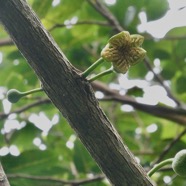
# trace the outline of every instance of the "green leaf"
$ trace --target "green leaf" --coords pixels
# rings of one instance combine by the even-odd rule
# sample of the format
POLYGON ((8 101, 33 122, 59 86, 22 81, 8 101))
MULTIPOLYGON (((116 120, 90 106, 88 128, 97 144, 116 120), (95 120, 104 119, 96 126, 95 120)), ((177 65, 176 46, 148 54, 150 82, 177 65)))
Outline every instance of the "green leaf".
POLYGON ((157 0, 153 2, 153 3, 147 0, 144 3, 146 13, 147 13, 148 20, 154 20, 160 18, 165 14, 168 9, 168 5, 167 1, 157 0))
POLYGON ((4 165, 4 169, 8 171, 5 172, 10 173, 20 173, 40 175, 44 175, 52 173, 51 166, 55 166, 58 161, 56 154, 53 154, 52 151, 47 151, 33 150, 29 150, 31 151, 26 151, 21 154, 20 156, 16 157, 8 155, 8 156, 2 158, 2 164, 4 165))
POLYGON ((40 19, 44 18, 45 16, 48 12, 51 7, 51 0, 42 0, 44 1, 35 0, 33 4, 32 3, 32 7, 36 12, 40 19))
POLYGON ((176 87, 177 93, 181 94, 186 93, 186 86, 185 85, 186 81, 186 77, 185 76, 181 76, 177 79, 176 83, 176 87))
POLYGON ((14 132, 12 136, 11 135, 10 143, 16 145, 21 152, 26 150, 26 151, 31 149, 35 149, 37 148, 33 143, 34 138, 38 136, 40 134, 40 130, 37 128, 31 123, 27 122, 26 126, 23 128, 14 132))

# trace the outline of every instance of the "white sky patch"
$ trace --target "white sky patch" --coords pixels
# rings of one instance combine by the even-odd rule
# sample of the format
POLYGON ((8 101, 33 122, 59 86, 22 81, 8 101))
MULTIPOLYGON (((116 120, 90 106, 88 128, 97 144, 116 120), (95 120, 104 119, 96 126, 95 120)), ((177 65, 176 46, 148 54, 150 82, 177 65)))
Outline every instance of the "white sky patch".
POLYGON ((96 90, 95 95, 97 99, 101 99, 105 96, 104 95, 101 91, 97 91, 96 90))
POLYGON ((138 127, 138 128, 135 129, 135 133, 139 135, 140 134, 142 133, 142 129, 138 127))
POLYGON ((76 136, 75 135, 71 135, 69 139, 66 144, 67 148, 72 149, 74 148, 74 143, 76 139, 76 136))
POLYGON ((44 131, 48 132, 53 125, 53 124, 43 112, 38 113, 40 114, 31 114, 29 118, 29 121, 33 123, 34 123, 34 125, 43 131, 44 131))
POLYGON ((59 115, 57 114, 55 114, 52 119, 51 121, 52 125, 56 125, 59 121, 59 115))
POLYGON ((17 114, 13 113, 9 115, 8 118, 8 119, 12 120, 17 118, 17 114))
POLYGON ((4 125, 3 131, 6 133, 8 133, 15 129, 19 128, 20 127, 20 123, 16 120, 6 120, 4 124, 4 125))
POLYGON ((20 152, 18 148, 16 147, 18 146, 12 145, 9 147, 9 153, 14 156, 19 156, 20 154, 20 152))
POLYGON ((169 4, 169 8, 175 10, 177 10, 185 6, 186 6, 186 0, 167 0, 169 4))
POLYGON ((149 125, 146 129, 148 133, 152 133, 156 132, 158 128, 157 124, 153 123, 154 124, 149 125))
POLYGON ((116 90, 120 90, 121 88, 121 86, 115 83, 110 83, 109 86, 109 88, 116 90))
POLYGON ((2 101, 3 105, 4 113, 7 114, 10 112, 12 104, 6 99, 5 99, 2 101))
POLYGON ((120 96, 121 95, 125 95, 127 91, 123 89, 119 91, 120 96))
POLYGON ((167 93, 164 88, 158 85, 153 85, 155 86, 151 86, 144 88, 144 98, 147 99, 152 99, 156 102, 160 102, 158 101, 162 100, 162 96, 163 98, 167 97, 167 93))
POLYGON ((52 5, 54 7, 60 4, 60 0, 53 0, 52 5))
POLYGON ((33 144, 37 146, 40 146, 41 144, 41 139, 37 137, 33 139, 33 144))
POLYGON ((126 11, 125 16, 125 22, 124 20, 125 25, 129 25, 133 20, 136 14, 136 8, 133 6, 129 6, 126 11))
POLYGON ((171 81, 169 80, 167 80, 163 82, 165 85, 165 86, 170 87, 171 83, 171 81))
POLYGON ((0 52, 0 65, 3 61, 3 54, 4 53, 0 52))
POLYGON ((138 25, 138 31, 141 32, 146 32, 152 35, 153 37, 158 38, 162 38, 172 29, 177 27, 181 27, 186 26, 186 22, 184 18, 185 16, 186 18, 186 0, 168 0, 169 6, 170 8, 164 16, 158 20, 152 21, 147 22, 147 16, 145 12, 144 11, 139 13, 139 18, 142 24, 138 25))
POLYGON ((131 105, 125 104, 120 107, 122 111, 127 112, 133 112, 134 110, 134 109, 131 105))
POLYGON ((154 74, 150 71, 149 70, 145 76, 145 78, 147 81, 151 81, 154 77, 154 74))
POLYGON ((67 141, 66 145, 69 149, 73 149, 74 147, 74 143, 71 141, 67 141))
POLYGON ((149 83, 147 81, 143 80, 130 80, 126 77, 128 76, 122 75, 120 75, 118 79, 120 86, 125 89, 129 89, 134 87, 136 86, 140 88, 144 88, 147 87, 149 83))
POLYGON ((172 180, 170 176, 164 176, 163 179, 164 183, 168 184, 168 182, 169 184, 172 180))
POLYGON ((136 100, 138 102, 144 104, 152 105, 156 105, 159 103, 155 100, 152 100, 152 98, 147 98, 145 99, 141 97, 137 97, 136 100))
MULTIPOLYGON (((144 104, 155 105, 156 105, 160 102, 167 105, 172 107, 176 107, 176 103, 171 99, 167 96, 167 92, 166 91, 163 87, 159 85, 155 85, 151 86, 150 85, 149 81, 154 77, 152 73, 147 73, 147 75, 145 77, 146 80, 137 80, 139 79, 133 80, 129 80, 126 75, 120 75, 118 78, 120 89, 121 90, 125 90, 130 89, 134 87, 138 87, 142 89, 144 93, 142 97, 137 97, 136 100, 137 101, 144 104)), ((155 68, 158 68, 160 62, 158 59, 154 61, 155 68)), ((111 88, 115 88, 117 87, 113 87, 111 88)), ((118 86, 117 89, 119 89, 118 86)))
POLYGON ((4 99, 6 97, 4 95, 6 90, 5 87, 0 87, 0 100, 4 99))
POLYGON ((73 25, 77 23, 78 19, 78 18, 79 17, 75 16, 73 17, 69 20, 65 20, 64 23, 66 25, 66 29, 67 27, 68 29, 72 28, 73 25))
MULTIPOLYGON (((138 16, 140 20, 142 25, 141 25, 141 29, 144 27, 142 27, 144 23, 145 25, 147 22, 147 16, 145 11, 141 11, 138 16)), ((140 30, 143 32, 144 31, 146 30, 140 30)))
POLYGON ((0 156, 6 156, 9 152, 9 148, 7 147, 3 147, 1 148, 0 149, 0 156))
POLYGON ((18 128, 17 126, 17 130, 19 130, 25 127, 26 126, 26 122, 24 121, 20 122, 20 124, 18 128))
POLYGON ((48 147, 44 144, 43 144, 41 139, 37 137, 33 139, 33 144, 38 147, 39 147, 40 150, 46 150, 47 148, 48 147))
POLYGON ((71 21, 70 19, 71 24, 76 24, 78 20, 78 18, 79 17, 75 16, 73 17, 72 17, 71 21))
POLYGON ((160 59, 159 58, 155 58, 153 62, 155 67, 160 67, 160 59))
POLYGON ((116 2, 116 0, 105 0, 105 3, 108 5, 114 5, 116 2))
POLYGON ((167 94, 166 90, 162 87, 158 85, 154 85, 154 86, 147 87, 143 89, 144 93, 143 98, 143 102, 148 104, 155 105, 159 103, 160 102, 165 104, 169 106, 175 107, 176 106, 175 102, 168 97, 167 94))
POLYGON ((154 66, 153 71, 157 74, 159 74, 162 70, 160 63, 160 59, 159 58, 155 58, 153 62, 154 64, 154 66))
POLYGON ((41 144, 39 147, 39 149, 44 151, 45 149, 46 151, 47 147, 45 144, 41 144))

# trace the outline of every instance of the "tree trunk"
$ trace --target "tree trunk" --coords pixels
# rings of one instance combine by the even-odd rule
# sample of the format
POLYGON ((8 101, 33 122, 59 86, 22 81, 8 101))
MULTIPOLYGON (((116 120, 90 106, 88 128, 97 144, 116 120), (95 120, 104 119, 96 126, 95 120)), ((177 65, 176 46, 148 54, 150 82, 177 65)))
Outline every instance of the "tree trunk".
POLYGON ((10 185, 7 178, 2 166, 0 162, 0 186, 10 186, 10 185))
POLYGON ((30 8, 25 0, 0 0, 0 20, 9 34, 19 49, 35 72, 42 83, 45 92, 54 104, 68 121, 70 125, 76 132, 80 139, 112 184, 118 186, 148 186, 153 185, 140 165, 136 161, 134 157, 123 143, 119 135, 100 108, 92 90, 91 86, 87 80, 81 77, 77 70, 70 64, 51 37, 43 27, 35 14, 30 8))

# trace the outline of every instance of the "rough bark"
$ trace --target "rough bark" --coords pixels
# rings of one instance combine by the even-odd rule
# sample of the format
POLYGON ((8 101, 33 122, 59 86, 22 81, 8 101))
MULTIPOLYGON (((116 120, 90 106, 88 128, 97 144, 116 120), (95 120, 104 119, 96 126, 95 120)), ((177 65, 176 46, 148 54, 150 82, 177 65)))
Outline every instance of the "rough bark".
POLYGON ((19 49, 35 72, 42 83, 44 90, 53 103, 60 111, 75 131, 83 143, 102 170, 113 185, 122 186, 148 186, 153 185, 147 176, 142 167, 138 164, 133 156, 128 149, 123 143, 119 135, 100 108, 89 83, 78 74, 78 72, 68 61, 51 37, 43 27, 37 17, 27 4, 25 0, 0 0, 0 20, 8 32, 19 49))

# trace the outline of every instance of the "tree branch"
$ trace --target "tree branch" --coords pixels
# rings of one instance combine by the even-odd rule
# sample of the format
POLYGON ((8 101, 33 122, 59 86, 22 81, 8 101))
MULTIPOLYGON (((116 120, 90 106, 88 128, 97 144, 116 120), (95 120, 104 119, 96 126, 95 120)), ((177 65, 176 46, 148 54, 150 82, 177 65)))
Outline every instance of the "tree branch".
POLYGON ((89 20, 85 21, 87 20, 83 21, 79 21, 76 23, 60 24, 59 23, 54 25, 55 26, 53 26, 48 30, 50 31, 54 30, 54 29, 68 26, 72 26, 85 25, 96 25, 105 26, 109 27, 110 25, 110 24, 104 21, 99 21, 89 20))
POLYGON ((83 179, 79 180, 67 180, 56 178, 45 176, 37 176, 22 174, 7 174, 7 177, 10 179, 15 179, 22 178, 34 180, 41 181, 47 181, 51 182, 55 183, 54 182, 67 185, 72 186, 84 185, 85 184, 96 182, 103 180, 106 177, 103 175, 99 175, 95 176, 92 178, 83 179))
POLYGON ((96 82, 96 84, 94 81, 93 86, 95 90, 97 90, 96 89, 101 91, 105 94, 105 98, 99 100, 112 101, 116 101, 123 104, 128 104, 139 110, 150 114, 156 116, 170 120, 176 122, 176 123, 181 125, 186 126, 186 110, 173 108, 162 106, 157 105, 155 106, 139 103, 133 98, 130 97, 125 95, 125 96, 120 95, 118 91, 111 90, 110 88, 109 88, 104 84, 96 82))
POLYGON ((124 30, 118 21, 112 13, 108 10, 106 6, 103 5, 100 1, 96 0, 87 0, 88 3, 98 12, 110 23, 115 30, 117 30, 117 32, 120 32, 124 30))
MULTIPOLYGON (((135 99, 130 97, 131 96, 124 95, 126 96, 121 96, 118 91, 113 90, 111 89, 106 85, 105 84, 98 81, 96 81, 92 83, 92 85, 95 91, 100 91, 104 93, 105 97, 105 98, 100 99, 100 101, 116 101, 122 104, 128 104, 132 106, 136 109, 147 113, 152 115, 166 119, 171 121, 176 122, 176 124, 184 125, 185 127, 186 123, 186 110, 174 108, 167 107, 165 106, 161 106, 155 105, 155 106, 144 104, 138 103, 135 99)), ((49 99, 45 98, 47 99, 41 99, 34 102, 30 104, 24 106, 15 110, 14 110, 7 114, 1 112, 0 115, 0 119, 4 119, 8 117, 11 114, 16 113, 18 114, 36 106, 40 106, 39 105, 51 103, 49 99)))
POLYGON ((155 73, 149 62, 149 59, 146 57, 144 60, 146 66, 153 74, 155 78, 166 91, 168 96, 173 100, 174 100, 175 103, 179 106, 181 106, 181 104, 172 94, 168 87, 164 84, 163 79, 160 75, 155 73))
POLYGON ((47 99, 43 99, 39 100, 27 105, 17 109, 7 114, 3 113, 0 113, 0 119, 4 119, 8 117, 9 115, 14 113, 17 114, 21 113, 29 109, 40 105, 45 104, 51 103, 51 101, 50 100, 46 98, 47 99))
POLYGON ((108 96, 101 100, 110 101, 116 101, 120 103, 127 104, 128 104, 134 107, 134 108, 150 114, 163 118, 176 122, 181 125, 186 126, 186 116, 185 118, 186 111, 179 109, 181 110, 172 109, 167 107, 163 107, 158 105, 154 106, 145 104, 138 103, 135 101, 130 100, 132 99, 127 99, 122 96, 119 95, 115 96, 108 96))
POLYGON ((165 156, 177 142, 186 134, 186 129, 184 129, 181 133, 176 136, 170 143, 166 145, 162 152, 158 157, 157 159, 152 162, 151 167, 152 167, 156 164, 163 160, 163 159, 165 156))
POLYGON ((153 185, 142 167, 137 162, 134 157, 128 149, 123 143, 119 135, 101 109, 95 97, 89 82, 78 74, 76 69, 70 64, 64 55, 48 33, 43 27, 41 23, 34 13, 30 8, 25 0, 0 0, 1 4, 0 9, 0 20, 11 36, 17 46, 35 72, 42 83, 44 90, 53 103, 60 111, 67 120, 71 126, 76 132, 79 137, 92 156, 96 161, 102 170, 113 185, 132 186, 130 185, 141 186, 148 186, 153 185))
POLYGON ((9 38, 7 39, 1 39, 0 42, 0 47, 5 46, 13 45, 13 41, 9 38))

